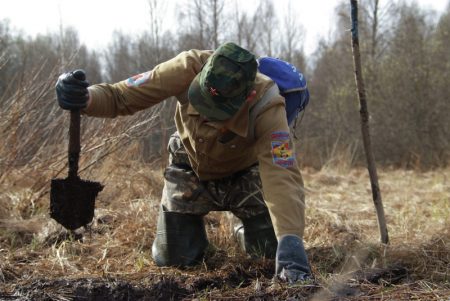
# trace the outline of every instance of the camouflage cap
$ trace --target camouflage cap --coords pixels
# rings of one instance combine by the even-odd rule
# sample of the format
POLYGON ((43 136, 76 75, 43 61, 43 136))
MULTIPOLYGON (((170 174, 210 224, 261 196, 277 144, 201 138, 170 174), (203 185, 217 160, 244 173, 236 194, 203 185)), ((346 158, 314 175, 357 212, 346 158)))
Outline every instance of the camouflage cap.
POLYGON ((225 120, 230 118, 238 111, 253 88, 256 75, 257 63, 254 55, 246 50, 233 43, 229 42, 222 45, 210 56, 200 72, 194 79, 189 88, 188 95, 189 100, 193 107, 202 115, 211 120, 225 120))

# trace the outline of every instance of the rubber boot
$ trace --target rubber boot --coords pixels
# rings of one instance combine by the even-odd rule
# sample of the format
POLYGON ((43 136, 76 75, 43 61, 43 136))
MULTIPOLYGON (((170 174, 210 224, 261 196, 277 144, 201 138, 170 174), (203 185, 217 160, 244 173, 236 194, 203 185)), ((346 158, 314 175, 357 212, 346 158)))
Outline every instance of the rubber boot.
POLYGON ((158 219, 156 236, 152 246, 152 256, 158 266, 179 266, 179 267, 196 265, 202 261, 208 242, 203 217, 198 215, 194 215, 171 212, 167 212, 161 209, 158 219))
POLYGON ((275 258, 277 247, 277 241, 269 214, 265 213, 246 219, 241 219, 242 223, 238 223, 234 228, 234 233, 240 246, 247 254, 258 257, 275 258))

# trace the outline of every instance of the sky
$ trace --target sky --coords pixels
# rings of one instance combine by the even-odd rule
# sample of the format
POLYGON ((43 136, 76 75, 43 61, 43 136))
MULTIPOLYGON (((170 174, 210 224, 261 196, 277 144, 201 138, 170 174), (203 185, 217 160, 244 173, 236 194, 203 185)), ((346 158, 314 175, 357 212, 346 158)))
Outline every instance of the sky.
MULTIPOLYGON (((74 27, 78 32, 80 41, 85 44, 91 49, 98 49, 107 46, 115 29, 128 34, 137 34, 149 27, 149 9, 146 0, 63 0, 0 0, 0 20, 9 19, 11 27, 17 30, 21 30, 26 34, 32 36, 41 33, 58 32, 61 24, 74 27)), ((295 14, 299 18, 299 22, 305 30, 305 37, 304 50, 307 55, 314 51, 320 38, 329 36, 333 32, 334 18, 334 7, 343 0, 291 0, 293 4, 298 2, 295 14)), ((443 12, 450 0, 416 0, 422 8, 443 12)), ((178 2, 175 0, 160 0, 169 3, 167 10, 167 15, 172 21, 176 18, 173 7, 178 2)), ((274 0, 275 5, 280 8, 277 13, 281 15, 287 6, 288 0, 274 0)), ((256 6, 252 0, 240 0, 238 4, 251 11, 256 6)), ((171 26, 170 22, 165 24, 167 28, 171 26)), ((380 0, 382 4, 388 0, 380 0)))

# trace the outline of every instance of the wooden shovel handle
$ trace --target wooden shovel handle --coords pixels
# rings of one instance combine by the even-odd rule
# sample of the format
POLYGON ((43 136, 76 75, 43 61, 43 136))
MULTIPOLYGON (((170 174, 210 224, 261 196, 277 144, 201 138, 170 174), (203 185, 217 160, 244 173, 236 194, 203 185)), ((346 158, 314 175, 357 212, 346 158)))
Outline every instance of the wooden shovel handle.
POLYGON ((69 139, 68 155, 69 165, 69 178, 78 178, 78 166, 80 151, 80 110, 71 110, 70 115, 69 139))
MULTIPOLYGON (((75 109, 71 111, 70 119, 69 136, 69 147, 68 151, 69 169, 69 178, 78 178, 78 167, 80 151, 80 109, 75 109)), ((75 79, 82 81, 86 81, 86 75, 84 70, 79 69, 72 72, 75 79)))

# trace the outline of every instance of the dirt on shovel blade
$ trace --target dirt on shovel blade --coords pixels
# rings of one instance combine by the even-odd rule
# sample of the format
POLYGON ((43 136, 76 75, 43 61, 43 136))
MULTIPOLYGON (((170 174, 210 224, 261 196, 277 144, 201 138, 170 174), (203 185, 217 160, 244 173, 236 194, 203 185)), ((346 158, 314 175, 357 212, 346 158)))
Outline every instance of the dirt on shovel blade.
POLYGON ((50 209, 50 216, 67 229, 73 230, 86 225, 92 221, 94 215, 95 199, 99 192, 103 189, 103 185, 97 182, 82 180, 78 178, 68 179, 52 179, 51 184, 50 209))

